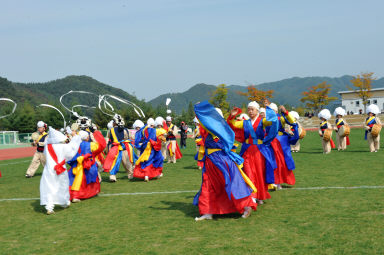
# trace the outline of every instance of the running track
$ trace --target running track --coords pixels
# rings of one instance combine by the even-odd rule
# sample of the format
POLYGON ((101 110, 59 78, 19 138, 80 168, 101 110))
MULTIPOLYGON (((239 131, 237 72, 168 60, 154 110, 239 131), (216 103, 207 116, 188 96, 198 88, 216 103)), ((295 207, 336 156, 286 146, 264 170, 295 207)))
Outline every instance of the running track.
MULTIPOLYGON (((31 147, 14 148, 6 149, 0 149, 0 160, 5 160, 21 158, 28 157, 32 157, 36 150, 36 147, 29 146, 31 147)), ((314 131, 318 130, 318 128, 306 128, 306 131, 314 131)), ((361 126, 351 126, 351 128, 361 128, 361 126)))
POLYGON ((0 160, 5 160, 21 158, 28 157, 32 157, 36 150, 36 147, 29 146, 31 147, 12 148, 6 149, 0 149, 0 160))

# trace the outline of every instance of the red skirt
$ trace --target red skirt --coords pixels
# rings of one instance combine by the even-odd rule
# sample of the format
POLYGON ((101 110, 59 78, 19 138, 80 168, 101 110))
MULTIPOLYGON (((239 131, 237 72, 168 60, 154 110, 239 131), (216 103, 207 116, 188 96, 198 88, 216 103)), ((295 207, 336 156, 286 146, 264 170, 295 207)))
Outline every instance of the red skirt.
POLYGON ((76 191, 75 190, 71 190, 71 185, 69 188, 70 196, 70 200, 75 199, 73 198, 80 199, 85 199, 90 198, 96 195, 100 192, 100 183, 98 178, 96 178, 96 182, 88 184, 87 184, 85 175, 83 175, 83 178, 82 183, 80 187, 80 190, 76 191))
POLYGON ((270 199, 271 197, 268 191, 268 185, 265 180, 265 161, 264 157, 259 150, 256 145, 250 145, 248 149, 244 152, 243 156, 244 160, 243 166, 243 170, 257 188, 257 193, 252 193, 252 196, 259 200, 263 200, 270 199))
POLYGON ((282 148, 279 141, 275 138, 271 143, 271 145, 274 151, 274 155, 276 160, 277 165, 277 169, 274 171, 275 183, 276 184, 281 184, 286 183, 284 184, 294 185, 295 183, 295 177, 293 171, 289 170, 288 169, 285 160, 282 148))
POLYGON ((206 170, 203 176, 201 191, 198 204, 200 215, 209 214, 226 214, 238 212, 242 214, 244 211, 244 207, 250 207, 255 211, 258 205, 252 201, 252 195, 241 199, 235 199, 232 194, 230 200, 226 191, 225 190, 225 181, 224 177, 222 173, 212 162, 208 157, 205 162, 205 168, 206 170))
POLYGON ((134 169, 133 177, 141 179, 144 179, 146 175, 147 177, 148 175, 149 179, 152 179, 158 176, 162 173, 163 168, 161 167, 155 168, 152 164, 143 169, 141 168, 141 164, 138 165, 136 165, 134 169))

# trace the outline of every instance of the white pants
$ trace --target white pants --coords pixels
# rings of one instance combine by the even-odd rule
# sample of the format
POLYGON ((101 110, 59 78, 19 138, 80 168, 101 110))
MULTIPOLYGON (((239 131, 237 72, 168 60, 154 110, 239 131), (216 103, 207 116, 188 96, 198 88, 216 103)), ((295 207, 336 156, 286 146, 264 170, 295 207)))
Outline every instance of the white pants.
POLYGON ((344 137, 340 136, 337 132, 336 134, 336 138, 338 146, 338 150, 345 150, 347 146, 346 143, 346 137, 344 137))
POLYGON ((369 132, 367 135, 368 145, 369 143, 370 152, 372 152, 380 149, 380 135, 376 136, 378 137, 373 137, 371 133, 369 132))

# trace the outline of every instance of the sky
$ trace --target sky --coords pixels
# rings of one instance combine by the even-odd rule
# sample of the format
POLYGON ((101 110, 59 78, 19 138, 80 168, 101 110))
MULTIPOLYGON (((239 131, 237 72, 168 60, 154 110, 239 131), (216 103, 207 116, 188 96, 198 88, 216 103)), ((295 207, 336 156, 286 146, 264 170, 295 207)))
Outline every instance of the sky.
POLYGON ((148 101, 163 93, 183 92, 198 83, 247 85, 275 81, 292 77, 321 76, 337 77, 348 74, 354 75, 367 71, 374 72, 377 77, 383 77, 384 45, 384 1, 380 0, 300 0, 144 0, 140 1, 116 0, 44 0, 0 0, 0 76, 15 82, 44 82, 72 75, 88 75, 99 81, 122 89, 148 101))

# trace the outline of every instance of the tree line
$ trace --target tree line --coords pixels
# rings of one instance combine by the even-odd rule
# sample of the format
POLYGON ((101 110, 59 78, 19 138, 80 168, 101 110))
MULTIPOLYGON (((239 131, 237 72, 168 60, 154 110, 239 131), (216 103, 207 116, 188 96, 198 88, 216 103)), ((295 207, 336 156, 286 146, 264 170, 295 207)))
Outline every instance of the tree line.
MULTIPOLYGON (((304 103, 306 107, 298 107, 295 109, 301 116, 306 111, 317 113, 331 102, 336 100, 339 98, 329 96, 332 85, 326 82, 322 82, 318 84, 310 87, 306 91, 302 92, 302 98, 299 100, 304 103)), ((350 81, 352 86, 347 86, 347 88, 355 92, 362 101, 364 108, 364 112, 366 112, 366 108, 368 101, 372 96, 371 92, 372 86, 372 81, 376 80, 376 77, 373 77, 374 73, 372 72, 365 72, 355 76, 350 81)), ((220 84, 214 92, 212 93, 210 101, 215 107, 219 107, 223 112, 225 116, 229 114, 230 108, 229 103, 226 101, 227 99, 228 90, 225 84, 220 84)), ((274 90, 263 90, 259 89, 254 85, 249 85, 246 92, 237 91, 238 94, 246 97, 250 101, 256 101, 262 105, 265 99, 273 100, 274 90)), ((292 106, 286 106, 287 110, 291 110, 292 106)), ((244 104, 242 107, 245 112, 246 106, 244 104)))
MULTIPOLYGON (((63 127, 63 120, 60 114, 53 109, 33 106, 28 98, 21 102, 18 102, 18 106, 14 114, 6 118, 0 119, 0 130, 9 131, 18 131, 22 133, 35 132, 37 121, 42 120, 50 126, 59 129, 63 127)), ((332 86, 325 81, 316 85, 309 87, 306 91, 302 92, 301 102, 305 103, 305 107, 297 107, 295 110, 302 116, 306 110, 316 113, 338 98, 328 96, 332 86)), ((354 76, 348 89, 355 91, 363 103, 365 112, 368 101, 371 97, 372 81, 376 79, 373 72, 367 72, 354 76)), ((231 109, 227 99, 228 90, 225 84, 220 84, 211 95, 210 100, 211 103, 222 110, 226 117, 231 109)), ((75 110, 82 116, 84 115, 90 117, 95 124, 101 129, 106 129, 108 123, 113 117, 106 115, 98 108, 94 109, 79 108, 75 110)), ((265 99, 273 99, 274 90, 260 90, 254 85, 249 85, 246 92, 238 92, 238 94, 244 96, 250 101, 256 101, 262 104, 265 99)), ((155 118, 158 116, 167 116, 166 108, 165 104, 154 108, 149 104, 142 101, 139 104, 147 117, 141 121, 145 122, 150 117, 155 118)), ((178 125, 183 121, 189 125, 193 125, 194 111, 192 102, 189 102, 187 110, 183 110, 181 114, 171 113, 175 124, 178 125)), ((124 118, 127 127, 131 127, 133 123, 138 117, 131 107, 125 107, 114 104, 119 114, 124 118)), ((0 102, 0 115, 10 113, 13 106, 4 102, 0 102)), ((68 124, 72 123, 76 120, 58 104, 53 104, 64 113, 68 124)), ((75 99, 72 103, 81 101, 81 99, 75 99)), ((246 111, 246 105, 242 105, 243 110, 246 111)), ((288 111, 293 107, 287 106, 288 111)))

